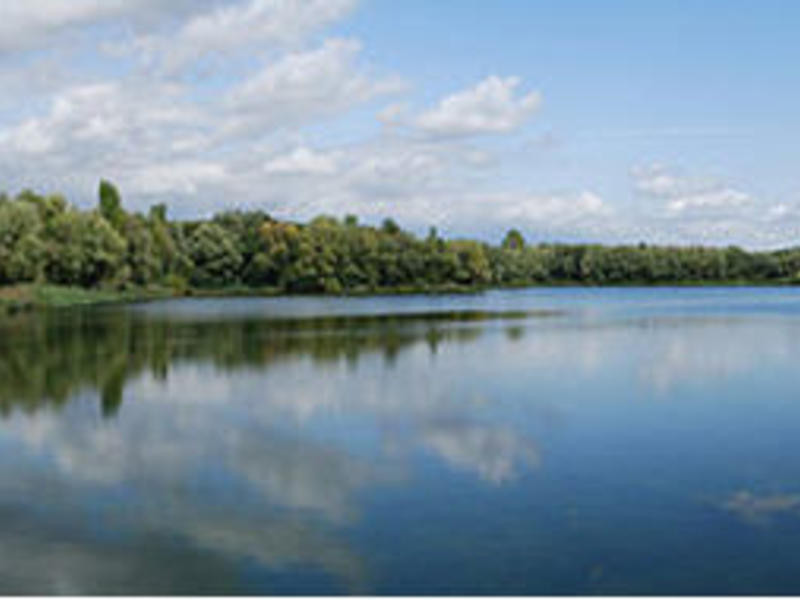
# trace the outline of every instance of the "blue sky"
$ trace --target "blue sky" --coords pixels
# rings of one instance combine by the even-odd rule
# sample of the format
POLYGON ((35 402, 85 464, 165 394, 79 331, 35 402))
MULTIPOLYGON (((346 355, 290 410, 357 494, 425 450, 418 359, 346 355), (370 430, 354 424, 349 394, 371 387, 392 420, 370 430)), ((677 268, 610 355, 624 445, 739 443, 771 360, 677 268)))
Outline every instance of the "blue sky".
POLYGON ((167 201, 176 216, 205 215, 225 208, 260 208, 284 218, 306 219, 320 213, 355 214, 372 223, 390 215, 419 233, 434 224, 449 235, 472 235, 494 240, 512 225, 521 228, 531 240, 732 244, 763 248, 797 243, 800 226, 800 174, 796 144, 800 130, 800 72, 796 67, 800 3, 786 0, 638 1, 320 0, 36 0, 0 9, 0 85, 7 91, 0 103, 0 174, 10 192, 26 186, 63 192, 80 205, 90 204, 100 176, 117 180, 131 208, 167 201))

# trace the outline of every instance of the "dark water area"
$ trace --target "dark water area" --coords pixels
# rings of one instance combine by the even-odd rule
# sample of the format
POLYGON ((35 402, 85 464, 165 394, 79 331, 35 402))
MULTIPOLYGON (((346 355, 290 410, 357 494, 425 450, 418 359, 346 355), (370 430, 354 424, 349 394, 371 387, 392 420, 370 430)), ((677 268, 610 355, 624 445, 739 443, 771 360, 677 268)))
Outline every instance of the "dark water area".
POLYGON ((502 291, 473 296, 187 300, 25 315, 0 321, 0 594, 769 594, 800 594, 800 290, 733 288, 729 289, 571 289, 502 291))

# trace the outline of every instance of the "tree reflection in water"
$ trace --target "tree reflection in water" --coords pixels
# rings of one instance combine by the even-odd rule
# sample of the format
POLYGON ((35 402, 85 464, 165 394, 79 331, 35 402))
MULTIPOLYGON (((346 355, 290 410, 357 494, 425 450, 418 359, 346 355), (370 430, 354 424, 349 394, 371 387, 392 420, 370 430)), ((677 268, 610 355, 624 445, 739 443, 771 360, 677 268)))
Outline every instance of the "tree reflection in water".
MULTIPOLYGON (((501 334, 514 320, 514 339, 521 337, 527 313, 464 312, 299 319, 172 319, 112 308, 23 315, 0 324, 0 442, 9 450, 0 459, 0 546, 20 559, 0 563, 0 592, 38 593, 246 591, 245 579, 235 572, 247 564, 300 581, 309 589, 361 592, 370 590, 366 559, 341 535, 361 518, 358 498, 367 490, 408 484, 410 454, 415 447, 433 453, 446 465, 485 484, 502 485, 539 462, 535 444, 508 427, 480 423, 471 418, 472 401, 455 399, 446 381, 424 380, 387 383, 400 357, 431 362, 444 347, 474 343, 496 321, 501 334), (331 429, 330 435, 319 435, 320 425, 308 422, 316 414, 343 414, 372 420, 372 430, 383 437, 383 447, 369 452, 351 439, 348 428, 331 429), (53 569, 47 579, 22 566, 26 555, 46 556, 53 569), (181 580, 187 571, 199 573, 192 587, 181 580), (174 568, 160 569, 161 560, 170 560, 174 568)), ((292 591, 274 584, 256 590, 292 591)))

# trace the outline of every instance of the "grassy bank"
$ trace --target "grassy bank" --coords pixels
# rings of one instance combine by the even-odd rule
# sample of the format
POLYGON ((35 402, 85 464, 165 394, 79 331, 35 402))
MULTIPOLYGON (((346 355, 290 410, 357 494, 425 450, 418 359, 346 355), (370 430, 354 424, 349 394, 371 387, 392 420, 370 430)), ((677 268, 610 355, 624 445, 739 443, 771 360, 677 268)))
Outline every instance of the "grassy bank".
MULTIPOLYGON (((29 285, 0 287, 0 315, 39 309, 62 308, 81 306, 91 306, 135 302, 182 297, 221 298, 230 297, 274 297, 287 295, 282 289, 269 287, 255 288, 243 286, 236 286, 214 289, 193 288, 175 289, 164 287, 132 288, 122 291, 110 289, 91 289, 50 285, 29 285)), ((354 289, 344 294, 338 294, 358 297, 421 294, 462 294, 477 293, 486 289, 472 286, 447 285, 443 286, 407 286, 375 289, 367 288, 354 289)))
MULTIPOLYGON (((93 289, 48 285, 31 285, 0 287, 0 315, 38 309, 61 308, 135 302, 182 297, 221 298, 228 297, 275 297, 288 295, 282 289, 269 287, 255 288, 240 286, 211 289, 185 288, 180 290, 164 287, 133 288, 121 291, 110 289, 93 289)), ((359 297, 428 294, 475 294, 491 289, 554 288, 574 287, 578 288, 597 287, 615 287, 619 288, 646 287, 656 288, 661 287, 781 287, 798 285, 798 280, 764 281, 749 281, 737 280, 713 282, 689 280, 669 283, 629 282, 606 286, 588 285, 584 282, 557 282, 534 285, 514 285, 487 287, 456 285, 434 286, 401 286, 390 288, 356 288, 341 294, 331 295, 359 297)))
POLYGON ((174 296, 173 291, 165 288, 142 288, 120 291, 105 289, 88 289, 77 287, 71 287, 47 285, 21 285, 8 287, 0 287, 0 313, 12 313, 35 309, 98 305, 130 302, 171 297, 174 296))

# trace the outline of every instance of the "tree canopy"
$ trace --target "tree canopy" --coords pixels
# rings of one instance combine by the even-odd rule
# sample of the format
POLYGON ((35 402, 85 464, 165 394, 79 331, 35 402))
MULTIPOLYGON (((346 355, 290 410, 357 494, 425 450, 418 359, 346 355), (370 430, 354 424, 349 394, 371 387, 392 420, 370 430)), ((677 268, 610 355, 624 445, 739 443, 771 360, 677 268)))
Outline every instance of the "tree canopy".
POLYGON ((27 190, 12 198, 0 194, 0 285, 40 282, 74 286, 124 288, 153 285, 210 288, 240 287, 267 288, 290 293, 367 293, 371 291, 561 284, 601 285, 740 282, 760 283, 800 281, 800 248, 752 253, 737 247, 665 247, 645 245, 607 246, 592 244, 530 244, 519 230, 512 228, 496 246, 471 239, 443 239, 434 227, 423 239, 403 229, 389 217, 378 226, 362 225, 354 214, 339 219, 323 215, 306 224, 276 221, 261 211, 228 211, 205 221, 169 221, 165 204, 153 206, 146 215, 125 211, 119 190, 107 180, 100 183, 97 209, 78 210, 59 195, 43 196, 27 190))

